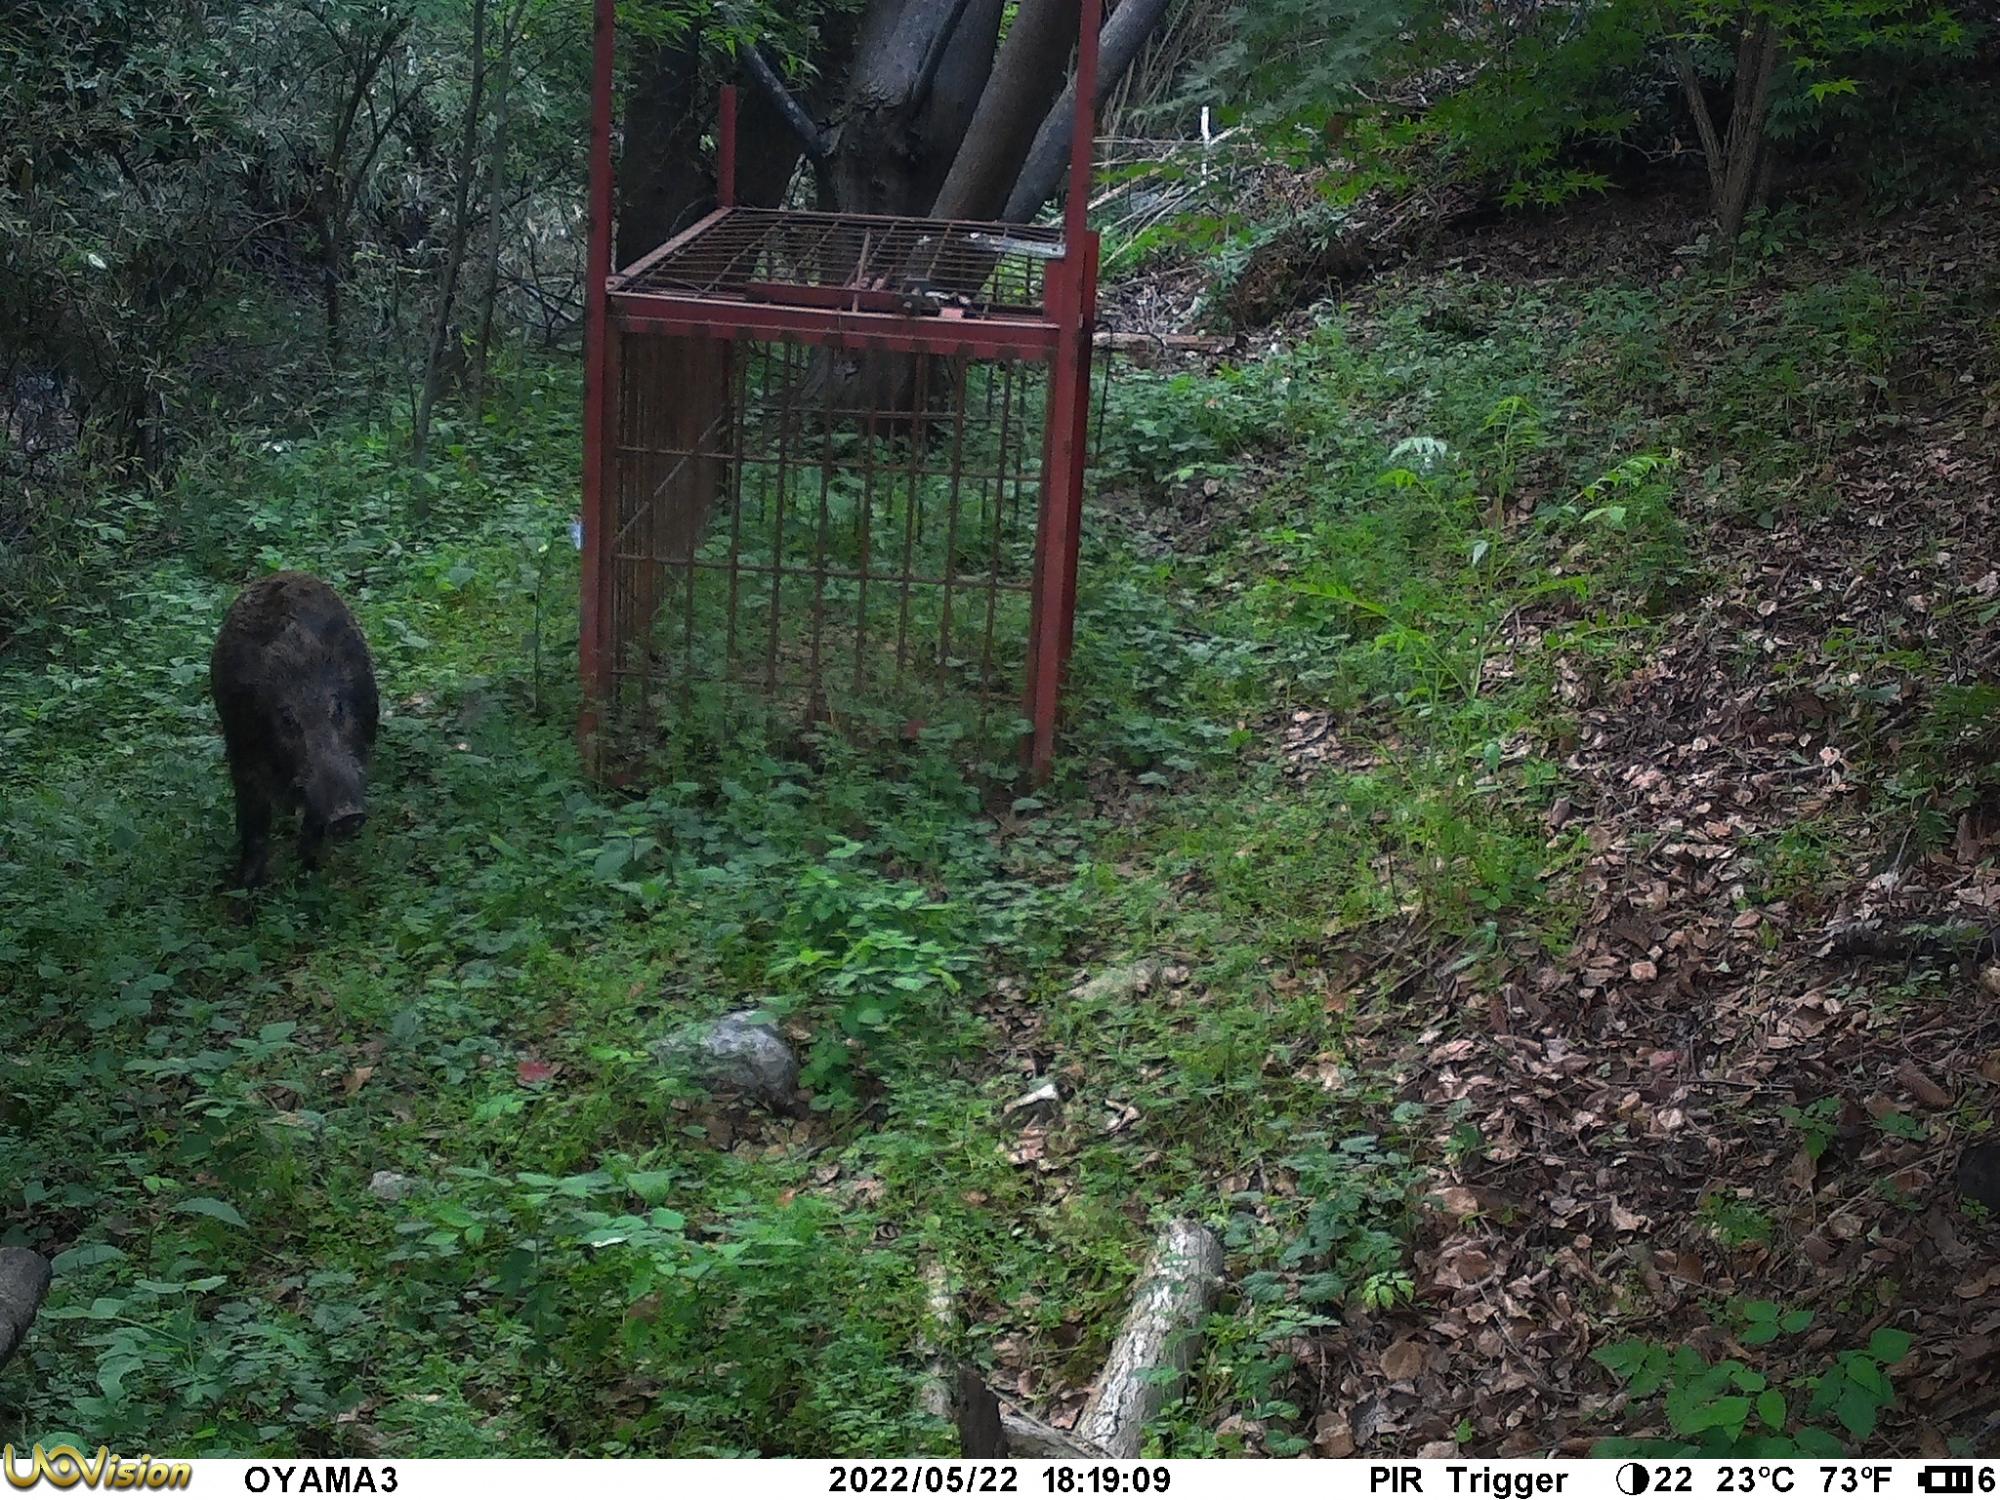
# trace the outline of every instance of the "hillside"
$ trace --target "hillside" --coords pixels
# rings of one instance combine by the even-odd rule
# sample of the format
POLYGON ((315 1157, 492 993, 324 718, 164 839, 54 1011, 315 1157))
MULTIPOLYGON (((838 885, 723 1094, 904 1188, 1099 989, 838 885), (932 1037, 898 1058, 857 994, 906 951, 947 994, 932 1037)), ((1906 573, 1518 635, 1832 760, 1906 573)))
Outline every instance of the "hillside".
POLYGON ((245 432, 159 494, 110 497, 124 531, 82 541, 91 586, 0 660, 0 1148, 22 1184, 9 1225, 58 1255, 43 1337, 0 1375, 1 1438, 70 1433, 153 1452, 481 1455, 949 1452, 918 1400, 928 1264, 949 1271, 972 1355, 998 1392, 1063 1424, 1077 1412, 1158 1218, 1188 1213, 1223 1235, 1230 1285, 1190 1390, 1156 1433, 1161 1453, 1537 1454, 1665 1433, 1668 1407, 1741 1400, 1765 1428, 1815 1427, 1873 1454, 1990 1451, 2000 1301, 1987 1178, 2000 1020, 1975 964, 1856 957, 1832 937, 1852 919, 1993 921, 1991 758, 2000 599, 1998 177, 1918 211, 1807 216, 1729 270, 1681 252, 1688 203, 1647 197, 1464 230, 1207 360, 1112 371, 1098 438, 1065 757, 1048 789, 997 794, 936 744, 885 751, 674 726, 661 775, 629 798, 586 781, 573 748, 578 378, 558 357, 512 371, 486 422, 448 429, 419 479, 392 423, 345 420, 304 438, 245 432), (236 582, 273 565, 319 571, 353 602, 375 651, 387 708, 371 829, 315 879, 281 883, 247 914, 217 887, 230 852, 230 794, 206 693, 206 652, 236 582), (693 1019, 763 1005, 803 1047, 815 1107, 797 1120, 712 1100, 652 1047, 693 1019), (1013 1107, 1047 1081, 1059 1106, 1013 1107))

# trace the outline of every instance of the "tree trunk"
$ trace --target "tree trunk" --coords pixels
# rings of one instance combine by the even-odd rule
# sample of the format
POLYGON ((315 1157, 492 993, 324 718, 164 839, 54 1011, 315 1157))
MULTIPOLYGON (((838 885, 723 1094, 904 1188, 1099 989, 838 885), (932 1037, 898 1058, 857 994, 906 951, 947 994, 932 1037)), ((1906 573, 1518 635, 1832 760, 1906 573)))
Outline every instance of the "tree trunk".
POLYGON ((996 59, 976 110, 930 211, 939 218, 992 219, 999 217, 1041 123, 1064 86, 1068 53, 1077 40, 1080 10, 1076 0, 1023 0, 996 59))
POLYGON ((407 101, 400 100, 380 119, 370 99, 410 21, 406 15, 386 15, 379 32, 345 37, 327 14, 315 13, 348 73, 344 95, 327 144, 313 200, 313 216, 320 238, 322 301, 329 368, 338 371, 344 359, 343 289, 348 249, 348 227, 363 186, 379 152, 407 101), (372 136, 357 162, 351 160, 364 106, 373 125, 372 136))
MULTIPOLYGON (((844 211, 918 216, 928 209, 945 164, 930 159, 955 152, 962 120, 950 139, 940 140, 924 127, 928 96, 940 78, 960 79, 963 69, 980 65, 961 56, 964 50, 979 51, 977 33, 963 24, 968 6, 960 0, 873 0, 863 15, 857 32, 856 63, 846 91, 843 120, 834 143, 828 173, 835 203, 844 211)), ((998 10, 983 0, 977 8, 991 11, 996 35, 998 10)), ((992 37, 985 39, 990 62, 992 37)))
MULTIPOLYGON (((803 153, 803 144, 778 104, 760 88, 739 90, 738 146, 736 180, 738 200, 747 206, 780 207, 803 153)), ((803 89, 793 96, 793 102, 814 125, 830 113, 839 85, 853 66, 860 18, 852 11, 843 11, 823 19, 813 74, 803 89)))
POLYGON ((445 348, 452 326, 452 314, 470 232, 470 189, 476 161, 486 75, 485 45, 489 0, 472 0, 471 76, 456 166, 453 225, 444 270, 437 297, 419 402, 413 425, 413 459, 420 469, 426 460, 429 429, 441 381, 445 348))
POLYGON ((1758 178, 1758 168, 1765 151, 1769 93, 1779 54, 1779 34, 1770 17, 1761 15, 1745 27, 1738 49, 1733 103, 1725 150, 1725 164, 1715 210, 1721 249, 1725 255, 1733 254, 1758 178))
POLYGON ((502 198, 508 137, 509 109, 514 70, 514 49, 519 37, 518 19, 526 17, 524 5, 515 17, 503 17, 503 37, 499 62, 500 73, 495 95, 493 136, 489 147, 486 189, 487 232, 482 265, 482 281, 478 301, 479 327, 473 351, 470 375, 470 401, 474 411, 482 411, 499 286, 504 217, 502 198))
MULTIPOLYGON (((1073 78, 1041 124, 1000 217, 1014 223, 1028 223, 1057 192, 1069 163, 1076 108, 1075 82, 1073 78)), ((1135 61, 1167 11, 1170 0, 1125 0, 1112 12, 1101 33, 1098 71, 1092 108, 1096 115, 1135 61)))
POLYGON ((701 36, 692 26, 681 38, 655 45, 638 59, 625 110, 623 148, 616 175, 619 198, 616 215, 615 265, 624 266, 657 247, 692 220, 699 208, 712 197, 712 188, 701 160, 700 144, 707 120, 699 98, 701 36))
POLYGON ((1003 0, 963 0, 963 10, 935 65, 915 126, 920 146, 920 160, 914 183, 917 200, 926 211, 933 205, 970 128, 993 69, 1004 5, 1003 0))

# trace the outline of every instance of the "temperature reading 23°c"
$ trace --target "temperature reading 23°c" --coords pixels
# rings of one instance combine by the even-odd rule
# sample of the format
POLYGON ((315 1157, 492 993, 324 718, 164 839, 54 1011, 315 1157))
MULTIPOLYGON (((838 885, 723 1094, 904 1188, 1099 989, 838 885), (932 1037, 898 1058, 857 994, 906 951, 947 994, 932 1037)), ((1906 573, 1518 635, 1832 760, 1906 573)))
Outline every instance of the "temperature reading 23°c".
POLYGON ((1762 1493, 1787 1494, 1795 1488, 1795 1473, 1789 1465, 1747 1465, 1726 1465, 1717 1472, 1717 1492, 1722 1494, 1747 1495, 1762 1493))

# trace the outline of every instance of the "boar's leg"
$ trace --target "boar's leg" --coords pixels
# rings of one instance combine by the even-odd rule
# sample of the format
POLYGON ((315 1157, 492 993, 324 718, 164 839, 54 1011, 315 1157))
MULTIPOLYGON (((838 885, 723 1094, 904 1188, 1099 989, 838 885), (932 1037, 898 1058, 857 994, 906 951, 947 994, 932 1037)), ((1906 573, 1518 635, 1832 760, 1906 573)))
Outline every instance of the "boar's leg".
POLYGON ((327 824, 307 809, 302 815, 298 854, 302 867, 308 871, 317 871, 320 866, 322 850, 327 833, 327 824))
POLYGON ((236 879, 237 886, 247 889, 260 885, 264 881, 269 859, 269 841, 272 818, 272 802, 267 789, 259 777, 239 774, 232 777, 235 789, 240 850, 236 879))

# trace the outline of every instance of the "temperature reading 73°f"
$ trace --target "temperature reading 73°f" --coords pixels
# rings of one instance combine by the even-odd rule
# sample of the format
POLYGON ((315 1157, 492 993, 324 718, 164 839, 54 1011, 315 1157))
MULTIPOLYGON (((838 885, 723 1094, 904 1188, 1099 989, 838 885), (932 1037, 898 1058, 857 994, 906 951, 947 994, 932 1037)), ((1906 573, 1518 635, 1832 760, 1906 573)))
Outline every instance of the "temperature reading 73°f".
POLYGON ((1823 1494, 1854 1495, 1877 1495, 1890 1483, 1892 1472, 1888 1466, 1864 1464, 1827 1464, 1820 1467, 1823 1494))

